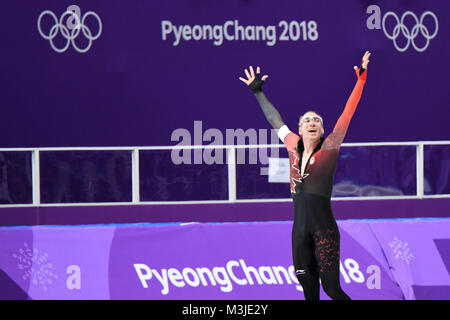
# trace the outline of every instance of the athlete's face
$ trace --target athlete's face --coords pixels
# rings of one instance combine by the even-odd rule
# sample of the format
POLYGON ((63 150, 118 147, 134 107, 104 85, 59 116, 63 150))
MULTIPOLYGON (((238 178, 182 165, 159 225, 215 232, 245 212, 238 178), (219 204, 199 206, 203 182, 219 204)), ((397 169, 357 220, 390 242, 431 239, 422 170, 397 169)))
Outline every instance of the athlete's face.
POLYGON ((302 119, 299 125, 299 133, 302 137, 304 139, 311 141, 319 140, 324 133, 323 125, 322 120, 320 116, 313 112, 308 112, 302 116, 302 119))

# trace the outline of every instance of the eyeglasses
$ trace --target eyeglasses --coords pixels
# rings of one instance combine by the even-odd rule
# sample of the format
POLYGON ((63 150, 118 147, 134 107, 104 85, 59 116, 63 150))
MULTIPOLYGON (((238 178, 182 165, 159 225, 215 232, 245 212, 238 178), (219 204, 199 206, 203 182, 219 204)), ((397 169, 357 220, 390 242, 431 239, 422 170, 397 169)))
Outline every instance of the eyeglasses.
POLYGON ((307 116, 309 117, 304 117, 300 118, 299 125, 300 126, 301 126, 303 122, 308 124, 309 123, 313 122, 316 123, 323 123, 323 121, 321 117, 317 116, 307 116))

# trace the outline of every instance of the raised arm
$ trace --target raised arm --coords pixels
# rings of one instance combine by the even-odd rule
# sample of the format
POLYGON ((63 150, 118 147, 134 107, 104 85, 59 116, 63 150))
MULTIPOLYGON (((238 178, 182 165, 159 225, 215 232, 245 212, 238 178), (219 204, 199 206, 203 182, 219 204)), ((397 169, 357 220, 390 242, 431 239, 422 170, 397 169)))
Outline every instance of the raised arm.
POLYGON ((324 149, 330 149, 339 148, 344 139, 348 129, 351 120, 362 95, 363 89, 366 81, 367 73, 367 68, 369 61, 371 53, 367 50, 363 57, 362 62, 361 69, 355 66, 354 69, 356 74, 357 80, 353 90, 348 99, 343 112, 339 118, 331 134, 325 139, 323 146, 324 149))
POLYGON ((260 67, 258 67, 255 75, 252 65, 249 68, 250 72, 246 69, 244 70, 246 75, 247 79, 240 77, 238 78, 243 82, 248 85, 254 94, 267 120, 272 126, 273 128, 278 130, 280 128, 284 125, 284 123, 278 111, 273 105, 267 98, 262 90, 262 86, 264 82, 268 77, 268 75, 264 75, 261 79, 260 74, 260 67))

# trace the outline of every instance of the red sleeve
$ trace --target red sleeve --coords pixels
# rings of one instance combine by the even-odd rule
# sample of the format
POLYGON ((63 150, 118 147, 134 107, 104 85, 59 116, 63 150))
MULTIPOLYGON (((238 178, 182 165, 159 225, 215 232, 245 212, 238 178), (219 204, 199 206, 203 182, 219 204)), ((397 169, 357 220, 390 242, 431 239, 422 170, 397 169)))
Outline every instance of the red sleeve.
POLYGON ((358 79, 352 92, 346 104, 343 112, 339 118, 331 134, 325 139, 323 146, 324 149, 330 149, 339 148, 343 141, 348 129, 351 120, 362 95, 362 94, 366 79, 367 70, 365 70, 363 74, 359 76, 359 69, 355 69, 358 79))
POLYGON ((291 132, 285 137, 284 142, 285 145, 288 150, 295 150, 295 149, 300 138, 298 135, 292 132, 291 132))

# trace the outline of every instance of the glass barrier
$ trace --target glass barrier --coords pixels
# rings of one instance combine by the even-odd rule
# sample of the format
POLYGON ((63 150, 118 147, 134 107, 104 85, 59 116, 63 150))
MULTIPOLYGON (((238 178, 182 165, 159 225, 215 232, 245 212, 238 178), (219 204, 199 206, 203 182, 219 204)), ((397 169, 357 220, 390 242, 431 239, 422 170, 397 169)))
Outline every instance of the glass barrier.
MULTIPOLYGON (((140 197, 140 201, 178 201, 213 200, 228 200, 228 170, 226 164, 216 164, 194 163, 194 150, 183 150, 188 153, 188 157, 183 159, 190 163, 175 164, 172 158, 172 154, 171 150, 140 150, 139 155, 140 197)), ((200 149, 195 152, 201 152, 204 151, 200 149)))
POLYGON ((131 167, 131 151, 40 151, 40 179, 41 203, 73 203, 96 202, 128 202, 132 200, 131 167))
POLYGON ((450 194, 450 145, 430 145, 424 147, 424 194, 429 195, 433 195, 450 194))
MULTIPOLYGON (((416 195, 416 146, 374 146, 372 147, 341 147, 335 177, 332 197, 372 197, 416 195)), ((237 165, 237 199, 257 199, 286 198, 290 197, 288 159, 287 150, 283 146, 279 151, 279 157, 283 164, 279 168, 285 172, 277 176, 276 171, 272 176, 260 174, 265 165, 258 164, 247 164, 237 165)), ((250 159, 250 155, 257 153, 256 149, 246 149, 245 160, 250 159)), ((268 147, 259 149, 267 149, 261 153, 266 152, 270 153, 268 147)))
MULTIPOLYGON (((276 158, 276 155, 272 155, 271 148, 250 148, 246 149, 241 149, 241 151, 245 152, 245 163, 237 164, 236 169, 236 189, 237 199, 263 199, 286 198, 291 198, 289 181, 289 177, 285 175, 282 178, 282 182, 269 182, 269 164, 265 164, 270 160, 265 160, 263 155, 267 154, 267 158, 276 158), (251 163, 253 159, 257 159, 256 164, 251 163)), ((288 153, 285 147, 278 147, 279 158, 288 158, 288 153)))
POLYGON ((33 202, 32 195, 32 175, 31 152, 23 151, 0 151, 0 204, 30 204, 33 202))
POLYGON ((416 146, 372 146, 370 147, 342 147, 340 151, 335 177, 332 197, 369 197, 392 196, 415 195, 417 191, 416 178, 416 146))

